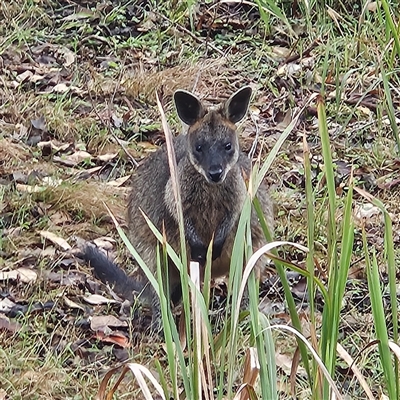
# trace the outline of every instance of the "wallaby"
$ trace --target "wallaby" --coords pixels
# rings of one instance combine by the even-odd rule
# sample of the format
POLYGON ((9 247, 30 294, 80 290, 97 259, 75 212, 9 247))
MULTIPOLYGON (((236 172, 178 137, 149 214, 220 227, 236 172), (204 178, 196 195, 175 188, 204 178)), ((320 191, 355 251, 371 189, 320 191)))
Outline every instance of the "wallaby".
MULTIPOLYGON (((251 175, 251 162, 247 156, 240 148, 235 124, 242 120, 247 112, 252 92, 251 87, 244 87, 235 93, 225 102, 216 108, 206 108, 197 97, 187 91, 179 90, 174 93, 174 100, 179 119, 188 126, 188 132, 175 137, 173 143, 175 152, 182 204, 184 223, 188 252, 188 258, 204 265, 209 244, 213 239, 211 277, 225 276, 229 271, 231 254, 239 218, 247 193, 246 181, 251 175)), ((165 146, 149 156, 139 168, 133 179, 128 208, 128 235, 132 244, 152 271, 156 273, 156 250, 157 240, 147 224, 142 214, 141 209, 160 231, 165 231, 167 242, 178 252, 180 248, 180 244, 176 205, 173 193, 166 148, 165 146)), ((138 292, 144 287, 143 277, 138 279, 126 276, 125 272, 93 248, 87 247, 84 258, 89 261, 100 279, 113 285, 116 292, 126 299, 133 300, 133 291, 138 292)), ((160 302, 149 284, 142 296, 143 300, 151 303, 153 311, 152 327, 156 329, 160 326, 160 302)), ((174 302, 180 298, 180 273, 171 261, 168 268, 169 292, 174 302)), ((259 188, 257 194, 269 227, 273 226, 272 203, 268 195, 266 188, 263 184, 259 188)), ((253 209, 251 225, 253 246, 257 249, 266 242, 256 215, 253 209)))

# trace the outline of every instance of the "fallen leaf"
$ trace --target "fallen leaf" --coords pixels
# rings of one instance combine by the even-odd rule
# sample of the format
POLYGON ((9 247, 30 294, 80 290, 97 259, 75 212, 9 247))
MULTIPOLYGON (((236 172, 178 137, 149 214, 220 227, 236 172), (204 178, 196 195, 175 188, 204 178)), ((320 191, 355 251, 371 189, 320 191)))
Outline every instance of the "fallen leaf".
POLYGON ((47 132, 46 124, 45 120, 46 119, 42 116, 37 119, 31 121, 32 126, 36 129, 42 131, 47 132))
POLYGON ((122 333, 114 332, 110 334, 106 334, 100 330, 99 330, 97 331, 96 332, 96 338, 101 341, 107 343, 115 344, 124 348, 126 348, 130 346, 130 344, 128 338, 123 334, 122 333))
POLYGON ((103 249, 108 251, 113 249, 114 245, 116 242, 113 238, 107 237, 100 237, 98 238, 93 240, 97 247, 101 247, 103 249))
POLYGON ((54 271, 48 272, 48 271, 44 274, 46 274, 46 278, 51 282, 57 283, 58 285, 67 286, 71 286, 84 285, 85 283, 85 279, 86 275, 82 273, 72 272, 65 273, 65 271, 61 272, 52 272, 54 271))
POLYGON ((17 191, 29 193, 37 193, 42 192, 46 190, 46 187, 35 185, 34 186, 21 184, 17 183, 16 186, 17 191))
POLYGON ((7 280, 16 280, 25 283, 35 282, 37 278, 37 273, 31 269, 22 267, 15 270, 7 271, 0 271, 0 281, 7 280))
POLYGON ((92 158, 91 154, 87 152, 82 150, 79 150, 74 153, 70 155, 65 155, 61 157, 57 156, 54 156, 53 159, 56 162, 58 162, 67 166, 75 166, 82 162, 83 161, 89 160, 89 162, 92 158))
POLYGON ((14 227, 12 228, 6 229, 3 233, 4 237, 15 237, 20 236, 20 235, 22 231, 22 227, 14 227))
POLYGON ((356 219, 370 219, 374 216, 382 214, 379 208, 370 203, 365 203, 367 204, 357 205, 354 208, 354 215, 356 219))
POLYGON ((48 141, 43 141, 38 143, 37 146, 37 147, 42 148, 47 147, 51 148, 55 152, 64 151, 71 147, 71 144, 69 143, 61 143, 59 144, 55 141, 52 140, 48 141))
POLYGON ((94 174, 99 171, 104 167, 102 166, 99 166, 95 167, 79 171, 75 174, 76 179, 80 179, 82 180, 87 179, 94 174))
POLYGON ((290 48, 279 46, 272 46, 271 48, 272 52, 272 56, 274 60, 278 60, 278 61, 282 60, 286 58, 290 55, 292 50, 290 48))
POLYGON ((283 132, 289 125, 292 121, 292 113, 290 109, 288 109, 285 114, 282 111, 282 117, 281 119, 276 126, 276 129, 278 129, 282 131, 283 132))
POLYGON ((0 400, 6 400, 8 396, 7 397, 7 393, 4 389, 0 389, 0 400))
POLYGON ((112 186, 118 187, 123 185, 123 184, 132 176, 128 175, 116 179, 112 181, 107 182, 107 185, 112 186))
POLYGON ((87 296, 83 298, 86 302, 92 305, 97 305, 108 304, 117 303, 117 301, 110 299, 107 298, 101 295, 93 294, 94 295, 87 296))
POLYGON ((59 48, 59 53, 62 54, 65 60, 65 61, 63 64, 64 67, 68 67, 74 63, 75 61, 76 56, 74 52, 67 48, 63 47, 60 50, 59 48))
POLYGON ((51 177, 47 176, 49 177, 43 177, 42 182, 48 186, 52 187, 56 187, 62 184, 63 180, 59 178, 51 177))
POLYGON ((47 231, 40 231, 39 234, 46 239, 52 242, 60 247, 64 250, 69 250, 72 248, 71 247, 68 242, 64 239, 51 232, 47 231))
POLYGON ((99 155, 98 154, 97 159, 104 162, 107 162, 117 157, 118 153, 106 153, 108 154, 99 155))
POLYGON ((12 322, 6 317, 0 316, 0 332, 7 332, 13 334, 20 330, 21 329, 21 325, 17 323, 12 322))
POLYGON ((366 116, 370 116, 372 114, 371 110, 367 107, 362 106, 358 106, 357 109, 358 110, 366 116))
POLYGON ((96 17, 96 14, 90 10, 88 9, 83 9, 82 11, 75 13, 69 15, 61 19, 63 21, 76 21, 86 19, 91 19, 96 17))
POLYGON ((55 255, 56 251, 55 247, 51 246, 47 246, 46 248, 42 250, 41 255, 42 258, 53 258, 55 255))
POLYGON ((85 310, 84 307, 75 302, 71 300, 66 296, 63 296, 63 299, 66 305, 70 308, 75 309, 79 309, 83 311, 85 310))
POLYGON ((6 313, 10 311, 15 305, 15 303, 8 298, 6 297, 7 298, 3 298, 0 302, 0 313, 6 313))
MULTIPOLYGON (((285 354, 282 354, 276 351, 275 356, 276 365, 281 368, 284 373, 289 376, 290 376, 292 364, 293 360, 292 357, 285 354)), ((297 372, 298 376, 305 375, 305 369, 302 367, 298 367, 297 372)))
POLYGON ((33 83, 36 83, 43 80, 45 77, 45 76, 37 74, 34 74, 34 75, 30 77, 29 81, 33 83))
POLYGON ((53 92, 58 93, 67 93, 65 92, 69 91, 69 87, 64 83, 59 83, 53 87, 52 90, 53 92))
POLYGON ((105 328, 106 327, 126 327, 128 326, 127 322, 119 320, 119 319, 111 315, 107 315, 105 316, 93 316, 90 320, 91 329, 94 331, 105 328))
POLYGON ((113 124, 116 128, 120 128, 122 125, 124 121, 123 122, 123 118, 119 117, 115 114, 113 113, 111 117, 111 119, 113 123, 113 124))
POLYGON ((22 73, 16 77, 17 82, 22 83, 29 80, 33 75, 33 73, 31 71, 27 70, 26 71, 22 73))
POLYGON ((66 212, 60 211, 55 211, 49 215, 49 217, 51 221, 54 225, 63 225, 71 222, 71 218, 70 217, 66 212))

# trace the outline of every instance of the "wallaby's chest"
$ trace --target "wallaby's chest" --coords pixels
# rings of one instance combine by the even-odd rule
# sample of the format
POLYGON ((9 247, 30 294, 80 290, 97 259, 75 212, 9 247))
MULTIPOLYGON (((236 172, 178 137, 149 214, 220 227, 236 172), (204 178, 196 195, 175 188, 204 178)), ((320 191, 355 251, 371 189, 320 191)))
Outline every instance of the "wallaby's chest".
POLYGON ((189 179, 184 176, 181 185, 181 192, 184 218, 190 218, 198 233, 203 240, 208 243, 216 231, 218 227, 225 218, 233 219, 234 224, 240 215, 246 195, 246 187, 243 179, 237 168, 229 174, 224 182, 220 184, 210 184, 198 173, 191 175, 189 179))

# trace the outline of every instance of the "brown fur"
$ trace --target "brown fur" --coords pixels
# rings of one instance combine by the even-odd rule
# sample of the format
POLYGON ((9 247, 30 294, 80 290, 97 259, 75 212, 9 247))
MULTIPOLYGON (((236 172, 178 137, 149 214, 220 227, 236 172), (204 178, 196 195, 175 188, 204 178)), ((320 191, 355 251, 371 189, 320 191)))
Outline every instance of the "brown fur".
MULTIPOLYGON (((182 121, 189 126, 188 133, 179 135, 173 142, 175 152, 182 204, 188 260, 193 259, 204 265, 208 247, 213 239, 211 277, 225 276, 229 272, 232 249, 239 219, 247 194, 245 177, 249 177, 251 173, 251 163, 246 154, 241 150, 235 124, 245 116, 251 96, 251 89, 247 87, 238 91, 217 109, 206 109, 194 95, 184 91, 177 91, 174 96, 178 114, 182 121)), ((128 234, 131 242, 146 264, 155 275, 156 271, 156 252, 157 240, 145 221, 141 211, 146 214, 159 231, 165 231, 166 239, 177 253, 180 249, 180 243, 176 203, 174 198, 166 148, 165 146, 149 156, 139 168, 133 179, 128 205, 128 234)), ((93 265, 96 275, 102 280, 113 284, 115 291, 125 298, 132 300, 132 291, 140 291, 143 287, 141 279, 130 278, 117 266, 89 247, 82 256, 93 265)), ((149 285, 143 292, 142 299, 152 304, 153 310, 153 329, 158 330, 160 326, 160 301, 149 285)), ((168 267, 168 278, 169 292, 172 299, 178 300, 180 296, 180 275, 174 264, 170 261, 168 267)), ((269 227, 273 226, 272 204, 265 186, 261 184, 257 194, 269 227)), ((256 250, 266 242, 256 215, 253 210, 251 219, 252 243, 256 250)))
MULTIPOLYGON (((208 246, 223 220, 229 216, 228 233, 220 255, 212 263, 212 277, 224 276, 229 272, 231 252, 239 218, 247 193, 244 176, 251 176, 251 163, 247 156, 240 150, 235 125, 226 118, 224 105, 216 110, 210 110, 203 116, 204 110, 199 111, 200 119, 190 126, 187 134, 176 137, 174 141, 184 220, 190 219, 195 230, 204 245, 208 246), (226 178, 220 183, 209 182, 205 177, 206 172, 194 160, 191 143, 200 137, 206 141, 229 138, 235 147, 235 154, 226 166, 226 178)), ((156 250, 157 240, 146 223, 140 211, 144 212, 161 232, 164 226, 167 242, 178 252, 180 248, 179 231, 176 212, 176 203, 174 198, 168 164, 166 148, 165 147, 150 156, 138 170, 133 180, 128 209, 128 218, 129 236, 133 245, 151 270, 156 272, 156 250)), ((273 223, 272 204, 264 185, 260 186, 258 194, 268 224, 272 228, 273 223)), ((265 240, 255 213, 253 211, 252 224, 253 245, 255 250, 264 244, 265 240)), ((169 267, 169 289, 172 294, 180 284, 179 273, 171 261, 169 267)), ((160 311, 156 300, 153 304, 156 320, 160 311)), ((190 260, 190 239, 187 245, 190 260)))

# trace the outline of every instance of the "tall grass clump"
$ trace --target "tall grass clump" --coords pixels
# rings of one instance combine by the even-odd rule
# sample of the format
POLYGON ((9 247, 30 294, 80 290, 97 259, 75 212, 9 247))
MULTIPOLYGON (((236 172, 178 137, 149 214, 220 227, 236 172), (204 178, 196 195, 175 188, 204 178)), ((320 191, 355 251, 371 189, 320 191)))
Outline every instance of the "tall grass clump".
MULTIPOLYGON (((327 292, 322 317, 322 323, 320 341, 320 348, 321 356, 331 376, 335 376, 336 352, 341 308, 350 265, 354 239, 354 224, 352 218, 353 183, 351 178, 348 186, 347 195, 344 206, 342 222, 341 227, 337 222, 338 212, 334 174, 334 170, 327 124, 325 106, 320 96, 317 101, 318 121, 324 164, 324 175, 326 180, 327 194, 327 256, 326 263, 328 275, 327 292)), ((315 398, 329 398, 329 387, 326 383, 320 386, 316 380, 315 384, 321 389, 315 391, 315 398)), ((308 217, 313 219, 313 214, 308 217)))
MULTIPOLYGON (((163 371, 171 385, 163 385, 165 398, 182 396, 182 391, 187 399, 216 399, 251 396, 255 395, 254 384, 259 372, 261 398, 277 399, 277 374, 275 366, 275 353, 268 321, 258 310, 258 286, 252 270, 256 261, 254 256, 243 277, 243 264, 252 257, 251 232, 250 227, 252 203, 256 196, 256 190, 284 141, 296 124, 301 113, 300 111, 280 138, 258 174, 253 174, 249 183, 249 191, 240 219, 233 249, 230 276, 228 284, 228 297, 225 320, 219 334, 214 338, 212 334, 212 325, 208 315, 209 295, 210 260, 206 263, 205 274, 205 282, 202 295, 196 274, 196 265, 190 264, 192 275, 188 276, 188 267, 186 257, 179 257, 164 239, 162 232, 158 232, 149 219, 147 222, 160 243, 157 261, 157 277, 152 276, 150 272, 128 240, 123 231, 118 227, 119 233, 160 297, 164 337, 169 369, 163 371), (165 288, 167 270, 166 266, 167 256, 173 261, 181 273, 183 305, 184 330, 179 333, 175 323, 165 288), (240 302, 248 279, 250 299, 250 312, 240 312, 240 302), (250 341, 247 348, 243 349, 243 341, 240 336, 242 324, 244 330, 250 331, 250 341), (250 317, 246 322, 242 322, 249 313, 250 317), (246 357, 238 356, 244 352, 246 357)), ((175 158, 173 152, 172 137, 162 108, 159 104, 167 145, 171 174, 175 181, 174 187, 181 232, 181 254, 186 255, 183 220, 175 158)), ((258 257, 265 251, 269 251, 282 243, 271 243, 256 256, 258 257)), ((295 325, 300 329, 299 317, 294 313, 295 325)), ((262 221, 268 237, 265 221, 262 221)), ((287 290, 290 295, 289 286, 286 281, 287 290)))
MULTIPOLYGON (((271 330, 288 331, 295 334, 302 363, 307 373, 312 399, 342 399, 341 395, 334 382, 339 351, 345 353, 338 340, 342 307, 353 250, 355 228, 352 213, 354 182, 351 174, 342 200, 336 194, 335 175, 325 105, 321 96, 312 96, 282 134, 259 170, 255 169, 250 179, 248 195, 240 218, 233 248, 225 316, 220 333, 214 338, 212 325, 208 313, 210 288, 209 281, 211 264, 209 256, 205 269, 205 282, 201 293, 198 266, 190 264, 190 277, 186 258, 177 255, 149 220, 147 222, 160 242, 157 263, 157 280, 152 276, 119 228, 121 236, 156 290, 161 300, 162 319, 168 366, 167 371, 156 361, 156 367, 165 374, 161 384, 165 398, 183 396, 189 399, 245 399, 249 398, 278 399, 278 394, 274 344, 271 330), (254 205, 267 239, 272 240, 255 193, 284 141, 296 125, 304 109, 315 98, 317 103, 318 123, 323 160, 323 172, 317 187, 313 187, 309 152, 305 135, 303 141, 307 221, 307 244, 309 249, 306 260, 306 269, 302 269, 276 256, 274 248, 288 245, 307 251, 303 246, 284 242, 272 242, 252 255, 250 214, 254 205), (259 312, 258 286, 252 270, 257 260, 265 251, 274 261, 283 289, 291 320, 291 327, 271 326, 266 316, 259 312), (325 183, 323 205, 326 209, 326 260, 327 279, 325 284, 315 275, 315 242, 316 194, 322 179, 325 183), (286 275, 287 267, 307 277, 310 315, 310 338, 304 338, 299 317, 286 275), (167 275, 167 256, 173 261, 181 273, 183 301, 183 330, 179 331, 174 320, 168 296, 165 292, 167 275), (246 283, 248 285, 250 305, 249 312, 240 312, 240 303, 246 283), (319 326, 316 320, 316 291, 321 293, 323 300, 322 321, 319 326), (244 348, 241 329, 250 333, 244 348)), ((391 359, 390 349, 394 347, 386 327, 376 257, 364 239, 367 273, 380 355, 388 397, 395 400, 398 393, 398 365, 391 359)), ((394 328, 393 341, 398 341, 397 305, 393 237, 390 217, 381 203, 374 200, 385 215, 385 252, 388 268, 391 303, 391 322, 394 328)), ((168 149, 171 175, 175 180, 175 193, 178 212, 180 216, 181 254, 186 254, 183 221, 175 159, 169 129, 162 108, 159 103, 168 149)), ((371 399, 371 393, 358 370, 356 377, 371 399)))

